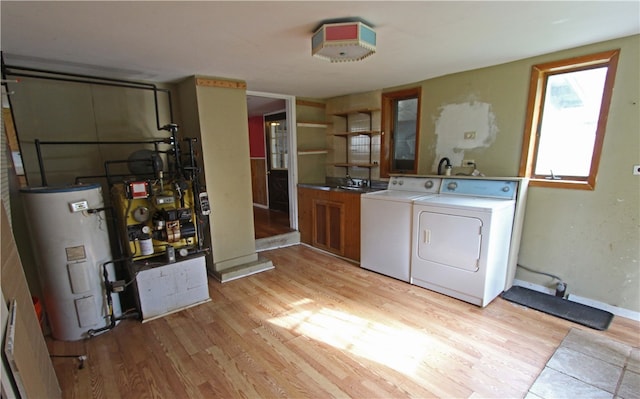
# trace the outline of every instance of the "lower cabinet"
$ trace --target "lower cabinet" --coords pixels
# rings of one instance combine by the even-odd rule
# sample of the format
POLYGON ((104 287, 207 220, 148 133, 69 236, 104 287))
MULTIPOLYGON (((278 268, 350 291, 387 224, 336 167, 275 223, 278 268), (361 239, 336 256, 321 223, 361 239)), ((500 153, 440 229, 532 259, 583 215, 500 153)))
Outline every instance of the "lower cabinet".
POLYGON ((344 230, 345 226, 344 219, 344 203, 337 202, 320 199, 312 199, 313 206, 312 217, 313 218, 312 243, 313 246, 344 256, 345 254, 345 235, 344 230))
POLYGON ((356 261, 360 261, 360 193, 324 190, 302 187, 298 187, 299 211, 299 229, 302 242, 318 248, 356 261))

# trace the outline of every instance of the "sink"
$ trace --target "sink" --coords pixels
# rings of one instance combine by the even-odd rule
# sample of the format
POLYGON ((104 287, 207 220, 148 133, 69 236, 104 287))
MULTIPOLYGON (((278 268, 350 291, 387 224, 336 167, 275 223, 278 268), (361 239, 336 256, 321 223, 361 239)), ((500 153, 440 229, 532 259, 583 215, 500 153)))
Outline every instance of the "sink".
POLYGON ((382 188, 362 187, 342 185, 326 185, 304 184, 299 184, 299 186, 312 188, 320 190, 329 191, 344 191, 356 193, 365 193, 379 190, 382 188))
POLYGON ((339 186, 336 188, 340 189, 352 191, 364 192, 367 191, 367 187, 363 187, 347 186, 339 186))

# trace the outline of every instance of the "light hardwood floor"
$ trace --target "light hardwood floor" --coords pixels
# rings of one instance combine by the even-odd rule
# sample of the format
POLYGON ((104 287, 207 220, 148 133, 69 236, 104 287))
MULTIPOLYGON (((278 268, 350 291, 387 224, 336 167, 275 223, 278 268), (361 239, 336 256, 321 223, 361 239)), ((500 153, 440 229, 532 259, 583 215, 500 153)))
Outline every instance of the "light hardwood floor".
MULTIPOLYGON (((57 355, 88 354, 84 369, 79 369, 76 359, 55 357, 53 361, 65 398, 263 398, 282 397, 305 398, 354 397, 358 398, 479 397, 512 398, 523 397, 559 344, 571 328, 589 329, 497 298, 486 308, 481 308, 361 269, 357 266, 307 247, 300 245, 261 253, 274 261, 276 269, 223 284, 210 280, 211 302, 143 324, 135 320, 123 321, 112 331, 89 340, 77 342, 48 341, 50 352, 57 355)), ((609 329, 601 334, 636 346, 640 344, 640 324, 617 316, 609 329)))

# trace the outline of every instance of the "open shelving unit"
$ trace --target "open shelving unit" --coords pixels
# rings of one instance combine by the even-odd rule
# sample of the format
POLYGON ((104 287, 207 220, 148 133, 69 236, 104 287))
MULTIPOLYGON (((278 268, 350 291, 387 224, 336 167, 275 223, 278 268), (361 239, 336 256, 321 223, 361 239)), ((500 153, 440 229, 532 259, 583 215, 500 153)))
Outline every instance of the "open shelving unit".
MULTIPOLYGON (((323 146, 319 146, 316 148, 298 148, 297 155, 320 155, 327 154, 328 150, 326 147, 326 143, 323 143, 323 146)), ((298 128, 326 129, 331 125, 330 123, 320 122, 302 121, 298 121, 296 124, 298 128)))
POLYGON ((345 131, 335 131, 332 136, 346 138, 344 162, 333 163, 334 167, 344 167, 348 176, 350 168, 368 168, 369 181, 371 178, 371 168, 378 167, 377 163, 373 161, 371 148, 372 136, 381 133, 381 130, 373 130, 373 122, 372 113, 380 110, 378 109, 357 109, 346 112, 334 113, 333 116, 344 119, 345 131), (357 136, 368 136, 366 152, 368 152, 368 162, 357 161, 359 162, 352 161, 352 155, 350 142, 351 138, 357 136), (366 115, 369 124, 364 128, 361 126, 353 126, 351 119, 357 115, 366 115))
POLYGON ((332 126, 332 121, 327 119, 326 108, 326 104, 320 102, 297 99, 296 102, 296 116, 297 148, 296 146, 298 182, 312 184, 323 184, 326 180, 326 169, 329 155, 332 151, 327 138, 332 126))

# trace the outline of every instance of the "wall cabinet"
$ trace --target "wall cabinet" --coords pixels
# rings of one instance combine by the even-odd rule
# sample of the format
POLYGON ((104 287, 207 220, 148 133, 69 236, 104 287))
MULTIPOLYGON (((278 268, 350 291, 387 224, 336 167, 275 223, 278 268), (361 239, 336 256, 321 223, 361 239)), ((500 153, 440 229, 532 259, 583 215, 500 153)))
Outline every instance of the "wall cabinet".
POLYGON ((360 193, 325 190, 310 188, 298 187, 299 215, 299 229, 302 242, 324 250, 356 261, 360 261, 360 193))

